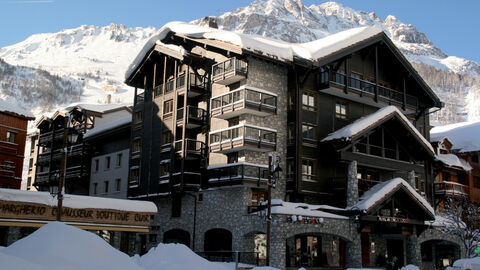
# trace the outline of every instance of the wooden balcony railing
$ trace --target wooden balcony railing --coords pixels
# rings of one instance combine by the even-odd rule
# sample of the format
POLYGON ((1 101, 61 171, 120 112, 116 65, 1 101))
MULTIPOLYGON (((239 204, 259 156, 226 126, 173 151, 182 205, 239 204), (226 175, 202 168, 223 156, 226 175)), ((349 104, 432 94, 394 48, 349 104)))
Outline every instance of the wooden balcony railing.
POLYGON ((449 181, 442 181, 440 182, 436 182, 435 185, 435 194, 437 195, 450 196, 459 196, 457 197, 469 196, 469 186, 458 183, 449 181))

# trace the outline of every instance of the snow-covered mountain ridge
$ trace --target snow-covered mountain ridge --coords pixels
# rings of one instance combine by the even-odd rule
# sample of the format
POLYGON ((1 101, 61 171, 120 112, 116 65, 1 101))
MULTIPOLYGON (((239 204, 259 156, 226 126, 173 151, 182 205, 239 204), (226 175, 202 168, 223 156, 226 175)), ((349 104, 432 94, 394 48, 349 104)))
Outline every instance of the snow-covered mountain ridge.
MULTIPOLYGON (((413 25, 404 23, 391 15, 383 20, 371 12, 358 11, 334 2, 328 2, 307 7, 299 0, 268 0, 266 1, 254 1, 250 5, 216 17, 207 17, 192 22, 201 25, 216 25, 221 29, 265 36, 291 42, 305 42, 321 38, 327 35, 355 27, 369 25, 375 25, 381 28, 388 34, 434 90, 446 104, 446 108, 432 116, 433 120, 442 123, 452 123, 462 121, 480 119, 480 67, 478 63, 469 60, 447 55, 432 43, 425 34, 417 30, 413 25)), ((49 72, 80 84, 82 93, 79 101, 77 96, 69 101, 75 101, 99 103, 109 102, 131 102, 133 98, 132 89, 123 83, 123 76, 128 66, 145 43, 158 29, 152 28, 134 28, 112 24, 104 27, 84 25, 74 29, 63 30, 57 33, 36 34, 17 44, 0 49, 0 55, 8 64, 31 67, 49 72)), ((26 106, 40 106, 35 101, 29 102, 21 99, 19 93, 15 94, 10 91, 7 96, 12 96, 26 106)), ((58 100, 52 101, 54 107, 67 101, 62 99, 59 91, 58 100)), ((0 88, 0 94, 6 96, 5 91, 0 88)))

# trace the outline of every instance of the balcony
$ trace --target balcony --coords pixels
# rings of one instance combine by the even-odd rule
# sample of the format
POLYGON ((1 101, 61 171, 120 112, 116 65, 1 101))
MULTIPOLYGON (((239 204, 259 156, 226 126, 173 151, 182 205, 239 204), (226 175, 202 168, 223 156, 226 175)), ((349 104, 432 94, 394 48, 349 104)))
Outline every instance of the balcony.
MULTIPOLYGON (((355 94, 361 97, 375 98, 375 89, 376 85, 375 82, 365 79, 361 79, 357 77, 348 77, 344 72, 336 72, 328 70, 324 70, 320 75, 319 81, 323 88, 334 87, 336 88, 345 89, 345 85, 348 81, 347 91, 355 94)), ((408 94, 404 95, 404 93, 384 86, 378 85, 378 100, 392 105, 403 106, 415 109, 418 107, 418 101, 417 97, 408 94)))
POLYGON ((224 85, 229 85, 240 81, 241 80, 246 78, 247 72, 247 63, 244 61, 235 58, 231 58, 223 62, 218 63, 212 66, 212 81, 219 84, 224 85))
POLYGON ((238 163, 227 164, 208 166, 208 174, 209 178, 208 182, 210 187, 220 186, 227 185, 246 185, 250 186, 266 188, 267 187, 268 173, 268 165, 261 165, 244 162, 240 162, 238 163))
MULTIPOLYGON (((191 106, 187 106, 186 115, 186 128, 191 129, 200 127, 206 125, 207 118, 206 111, 197 107, 191 106)), ((184 108, 181 108, 177 110, 177 125, 181 126, 185 124, 183 119, 184 115, 184 108)))
POLYGON ((172 188, 175 189, 197 190, 200 189, 202 176, 200 172, 190 172, 186 171, 184 172, 183 173, 183 183, 182 180, 182 174, 181 172, 177 172, 172 174, 172 188))
POLYGON ((145 92, 143 92, 136 95, 136 101, 135 105, 139 104, 140 103, 144 102, 145 98, 145 92))
MULTIPOLYGON (((188 73, 186 77, 187 73, 183 72, 175 78, 168 80, 165 84, 165 94, 171 93, 175 90, 180 94, 184 93, 184 91, 188 89, 188 97, 195 97, 203 94, 207 91, 208 87, 208 81, 206 77, 198 75, 192 72, 188 73)), ((162 84, 154 88, 154 96, 156 97, 162 95, 163 91, 163 84, 162 84)))
MULTIPOLYGON (((72 146, 67 147, 67 161, 69 159, 68 158, 72 158, 78 156, 87 155, 89 150, 89 147, 80 143, 72 146)), ((44 152, 38 156, 37 162, 38 164, 42 164, 50 162, 50 151, 46 152, 44 152)), ((52 160, 53 161, 59 160, 63 157, 63 153, 62 149, 57 149, 53 151, 52 160)))
POLYGON ((443 196, 456 197, 468 197, 470 193, 469 192, 469 186, 458 183, 449 181, 443 181, 441 182, 436 182, 435 185, 435 195, 443 196))
POLYGON ((235 117, 242 114, 250 114, 264 117, 270 115, 275 115, 277 111, 277 95, 263 90, 247 86, 243 86, 238 89, 212 98, 211 101, 211 116, 222 119, 227 119, 235 117))
MULTIPOLYGON (((39 143, 40 145, 44 145, 51 142, 52 140, 52 135, 53 131, 49 131, 51 132, 42 132, 40 135, 38 144, 39 143)), ((58 141, 59 140, 63 141, 64 132, 63 128, 55 131, 53 138, 54 141, 58 141)))
MULTIPOLYGON (((194 159, 203 158, 207 155, 205 155, 206 151, 205 143, 201 141, 190 139, 186 139, 185 142, 185 159, 189 160, 190 159, 194 159)), ((182 154, 182 140, 179 140, 175 142, 175 152, 181 156, 182 154)))
POLYGON ((272 129, 264 128, 246 124, 241 124, 228 128, 214 131, 210 133, 210 151, 217 153, 227 153, 246 150, 265 152, 275 151, 276 147, 276 137, 277 131, 272 129))

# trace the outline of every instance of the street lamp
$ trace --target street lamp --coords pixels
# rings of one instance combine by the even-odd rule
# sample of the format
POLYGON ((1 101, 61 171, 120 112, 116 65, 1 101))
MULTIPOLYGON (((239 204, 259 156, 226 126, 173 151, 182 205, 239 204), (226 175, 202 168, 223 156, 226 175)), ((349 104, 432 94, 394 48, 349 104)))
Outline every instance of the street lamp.
POLYGON ((278 175, 282 170, 279 165, 280 163, 280 157, 273 153, 269 153, 269 173, 267 185, 268 186, 267 195, 268 200, 267 209, 267 247, 266 262, 266 266, 270 266, 270 256, 271 236, 271 189, 276 187, 276 182, 279 177, 278 175))

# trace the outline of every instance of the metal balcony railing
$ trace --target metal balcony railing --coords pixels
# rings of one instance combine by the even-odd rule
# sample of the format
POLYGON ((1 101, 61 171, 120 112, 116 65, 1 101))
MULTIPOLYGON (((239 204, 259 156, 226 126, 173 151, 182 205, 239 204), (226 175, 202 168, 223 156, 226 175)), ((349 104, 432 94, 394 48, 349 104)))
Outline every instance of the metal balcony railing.
POLYGON ((175 188, 198 189, 199 187, 200 189, 202 176, 200 172, 187 171, 183 171, 183 183, 182 180, 182 174, 181 172, 177 172, 172 174, 172 187, 175 188))
POLYGON ((246 77, 247 73, 247 63, 234 57, 222 62, 216 64, 212 66, 212 78, 213 82, 219 84, 228 85, 237 82, 246 77))
POLYGON ((245 124, 241 124, 239 125, 220 130, 214 131, 210 133, 210 152, 218 152, 225 153, 243 150, 247 149, 255 151, 274 151, 276 148, 276 140, 277 132, 276 130, 245 124))
MULTIPOLYGON (((185 71, 176 77, 169 80, 165 83, 165 93, 167 94, 175 90, 178 91, 182 91, 186 89, 186 86, 188 86, 188 89, 196 93, 189 93, 189 97, 194 96, 201 94, 208 89, 208 79, 204 76, 198 75, 190 71, 188 78, 187 77, 185 71)), ((163 91, 163 84, 154 87, 154 97, 161 95, 163 91)))
POLYGON ((222 94, 211 99, 211 113, 212 117, 216 117, 226 119, 245 113, 247 113, 262 116, 276 114, 277 108, 277 95, 267 91, 247 86, 243 86, 236 90, 222 94))
POLYGON ((208 166, 209 185, 212 186, 229 185, 244 184, 254 186, 266 187, 267 182, 268 178, 268 166, 244 162, 240 162, 236 163, 208 166))
MULTIPOLYGON (((197 107, 191 106, 187 106, 186 109, 186 114, 187 120, 186 122, 187 128, 193 128, 205 125, 207 120, 207 114, 205 110, 197 107)), ((184 108, 180 108, 178 109, 177 110, 177 123, 179 124, 184 122, 183 120, 184 108)))
MULTIPOLYGON (((185 151, 187 156, 194 157, 204 157, 206 152, 206 148, 204 142, 192 139, 185 139, 185 151)), ((179 141, 175 141, 175 151, 178 153, 182 151, 182 140, 177 140, 179 141)))

